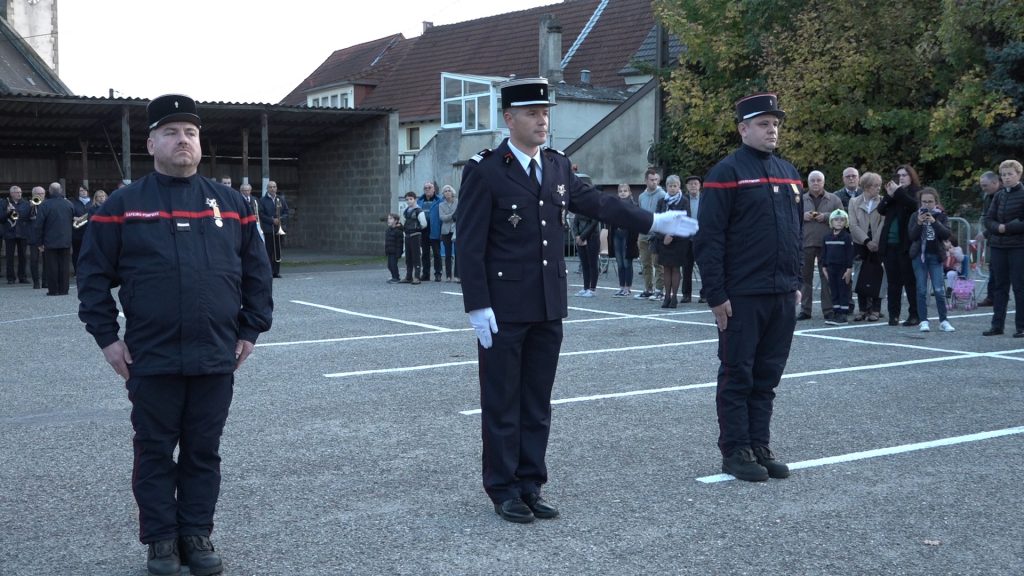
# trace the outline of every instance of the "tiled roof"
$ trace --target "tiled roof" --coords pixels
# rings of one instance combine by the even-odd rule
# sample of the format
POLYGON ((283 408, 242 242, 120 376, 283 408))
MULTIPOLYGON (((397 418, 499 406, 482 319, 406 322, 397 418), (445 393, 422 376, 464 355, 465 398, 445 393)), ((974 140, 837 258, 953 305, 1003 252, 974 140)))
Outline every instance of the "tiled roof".
MULTIPOLYGON (((625 66, 618 72, 623 75, 633 75, 642 73, 635 64, 641 64, 652 67, 656 64, 657 41, 657 26, 652 26, 647 36, 625 66)), ((674 67, 677 63, 680 55, 683 51, 683 45, 675 35, 669 33, 668 38, 668 44, 670 65, 674 67)))
POLYGON ((306 91, 315 88, 343 83, 364 84, 377 84, 391 71, 415 40, 406 40, 402 34, 396 34, 335 51, 311 74, 279 103, 287 105, 306 105, 306 91))
POLYGON ((9 24, 4 18, 0 17, 0 94, 15 93, 71 95, 71 91, 38 55, 32 47, 9 24))
MULTIPOLYGON (((554 14, 562 27, 562 56, 566 54, 602 2, 598 0, 566 0, 561 3, 464 22, 429 28, 415 40, 415 45, 367 98, 362 106, 398 109, 401 121, 432 120, 440 118, 440 74, 444 72, 493 76, 534 76, 538 74, 539 32, 541 15, 554 14)), ((570 84, 578 84, 581 70, 590 70, 592 86, 622 88, 625 80, 618 73, 628 63, 654 24, 650 0, 607 0, 602 13, 563 71, 565 81, 570 84)))

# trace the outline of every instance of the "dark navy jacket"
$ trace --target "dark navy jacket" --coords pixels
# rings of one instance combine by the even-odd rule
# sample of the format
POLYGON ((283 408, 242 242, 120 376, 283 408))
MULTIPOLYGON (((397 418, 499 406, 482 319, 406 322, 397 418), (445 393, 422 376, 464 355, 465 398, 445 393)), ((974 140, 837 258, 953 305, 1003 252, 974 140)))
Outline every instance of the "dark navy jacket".
POLYGON ((1 236, 5 239, 28 239, 30 235, 30 231, 32 224, 31 217, 32 205, 23 198, 19 202, 14 205, 18 218, 17 222, 12 226, 10 220, 5 217, 9 204, 9 200, 0 200, 0 217, 4 219, 0 224, 0 228, 3 232, 1 236))
MULTIPOLYGON (((275 232, 273 224, 273 219, 276 214, 276 201, 267 194, 258 199, 259 211, 258 217, 265 236, 270 238, 275 232)), ((285 198, 282 194, 278 193, 276 197, 281 199, 281 207, 280 224, 282 228, 287 221, 289 216, 289 211, 287 202, 285 198)))
POLYGON ((255 342, 259 334, 270 329, 272 312, 271 273, 265 247, 259 235, 257 221, 239 192, 198 175, 180 179, 154 173, 112 193, 88 224, 78 265, 79 316, 102 349, 118 339, 118 310, 109 290, 120 285, 118 295, 126 320, 124 340, 135 362, 130 367, 132 375, 192 375, 232 373, 235 365, 234 348, 239 339, 255 342))
POLYGON ((621 227, 646 233, 652 225, 652 214, 614 196, 600 192, 580 181, 572 171, 570 160, 558 151, 548 149, 542 150, 542 183, 539 190, 510 150, 506 139, 495 151, 478 154, 464 168, 457 211, 459 271, 466 312, 491 306, 498 321, 522 323, 556 320, 567 316, 567 292, 565 254, 565 231, 562 221, 563 209, 621 227))
POLYGON ((846 229, 844 229, 837 235, 831 230, 827 232, 823 240, 823 249, 821 259, 823 266, 830 268, 842 267, 845 270, 853 267, 854 255, 854 249, 851 233, 846 229))
POLYGON ((773 154, 761 152, 745 145, 718 163, 706 177, 698 218, 700 228, 693 241, 695 254, 708 302, 711 307, 718 306, 734 295, 768 295, 794 292, 801 287, 802 245, 802 182, 799 174, 793 165, 773 154))
POLYGON ((30 244, 37 246, 41 245, 48 249, 58 249, 71 248, 72 240, 72 227, 74 216, 74 209, 72 203, 61 195, 46 198, 42 204, 37 208, 37 216, 33 226, 30 244))

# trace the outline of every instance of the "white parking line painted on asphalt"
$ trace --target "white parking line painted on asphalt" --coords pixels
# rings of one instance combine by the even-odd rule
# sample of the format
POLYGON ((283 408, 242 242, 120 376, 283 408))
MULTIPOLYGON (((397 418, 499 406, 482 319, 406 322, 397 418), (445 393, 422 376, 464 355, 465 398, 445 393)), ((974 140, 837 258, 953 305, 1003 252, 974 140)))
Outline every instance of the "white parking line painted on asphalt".
POLYGON ((62 314, 43 316, 24 318, 15 319, 0 321, 0 324, 8 324, 22 322, 31 322, 41 320, 65 317, 70 316, 77 316, 77 313, 68 313, 66 314, 62 314))
MULTIPOLYGON (((789 464, 790 470, 804 469, 865 459, 881 457, 915 451, 984 440, 1017 434, 1024 434, 1024 426, 1010 428, 978 433, 904 445, 850 453, 842 455, 803 461, 789 464)), ((696 478, 698 482, 709 484, 735 480, 734 476, 727 474, 714 475, 696 478)))
MULTIPOLYGON (((980 353, 959 353, 938 357, 877 364, 826 369, 782 375, 782 380, 804 378, 812 376, 892 368, 931 363, 935 363, 982 357, 1005 358, 1002 354, 1024 352, 1024 350, 1007 351, 980 353)), ((715 387, 717 382, 702 383, 652 389, 645 389, 560 399, 552 399, 551 404, 565 404, 607 399, 626 397, 715 387)), ((460 411, 462 415, 473 415, 482 413, 480 409, 460 411)), ((695 342, 698 343, 717 342, 717 340, 695 342)))
MULTIPOLYGON (((471 365, 477 364, 477 360, 467 361, 391 368, 324 374, 327 378, 339 378, 371 374, 383 374, 435 369, 454 366, 471 365)), ((700 341, 678 342, 659 344, 595 350, 587 350, 561 353, 560 357, 611 353, 672 347, 710 343, 718 340, 702 340, 700 341)))
POLYGON ((350 315, 367 318, 381 320, 430 329, 439 332, 448 332, 452 330, 450 329, 427 324, 392 318, 381 316, 362 313, 344 309, 323 305, 296 300, 291 300, 292 303, 314 307, 350 315))
POLYGON ((309 340, 274 342, 265 343, 259 342, 255 345, 257 348, 264 347, 278 347, 326 343, 349 342, 354 341, 415 336, 431 335, 463 331, 470 331, 471 327, 466 329, 448 330, 442 332, 435 330, 416 332, 410 332, 390 334, 383 334, 333 338, 309 340))

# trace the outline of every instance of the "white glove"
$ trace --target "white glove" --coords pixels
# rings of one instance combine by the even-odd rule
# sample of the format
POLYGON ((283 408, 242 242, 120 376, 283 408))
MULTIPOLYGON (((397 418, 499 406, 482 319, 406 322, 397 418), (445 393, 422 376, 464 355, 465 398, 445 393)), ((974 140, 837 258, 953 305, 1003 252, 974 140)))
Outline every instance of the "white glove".
POLYGON ((491 307, 478 309, 469 312, 470 323, 473 328, 482 347, 488 350, 492 345, 492 333, 497 333, 498 329, 495 316, 491 307))
POLYGON ((698 229, 698 222, 695 218, 688 217, 686 211, 669 210, 661 213, 657 213, 653 215, 653 222, 650 233, 656 233, 678 237, 689 237, 694 235, 698 229))

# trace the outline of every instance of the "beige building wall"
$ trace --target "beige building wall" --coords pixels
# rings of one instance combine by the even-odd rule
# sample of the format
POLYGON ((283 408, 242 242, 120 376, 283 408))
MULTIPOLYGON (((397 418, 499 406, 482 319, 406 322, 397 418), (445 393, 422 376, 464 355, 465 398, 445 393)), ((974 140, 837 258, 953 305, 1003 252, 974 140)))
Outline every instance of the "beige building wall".
POLYGON ((58 45, 57 36, 58 27, 57 10, 57 0, 6 0, 6 18, 8 22, 29 44, 44 62, 50 66, 55 72, 59 73, 58 45))

